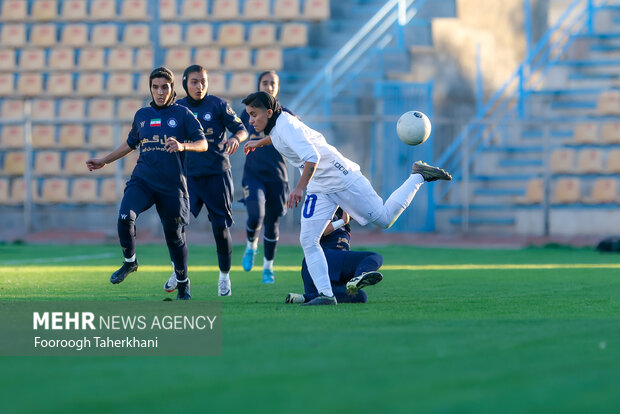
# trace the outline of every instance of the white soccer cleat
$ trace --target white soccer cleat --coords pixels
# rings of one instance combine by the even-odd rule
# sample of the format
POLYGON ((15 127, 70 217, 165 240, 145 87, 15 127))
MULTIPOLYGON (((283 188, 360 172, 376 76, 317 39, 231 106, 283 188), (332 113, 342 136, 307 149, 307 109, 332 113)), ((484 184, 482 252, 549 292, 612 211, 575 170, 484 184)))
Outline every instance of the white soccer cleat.
POLYGON ((165 282, 164 287, 164 291, 165 291, 169 293, 173 292, 177 287, 177 281, 175 272, 173 272, 169 279, 165 282))
POLYGON ((225 279, 227 280, 219 280, 218 283, 218 296, 231 296, 231 284, 230 279, 225 279))
POLYGON ((305 301, 305 297, 301 294, 294 293, 290 293, 286 296, 285 303, 289 304, 298 303, 304 303, 305 301))

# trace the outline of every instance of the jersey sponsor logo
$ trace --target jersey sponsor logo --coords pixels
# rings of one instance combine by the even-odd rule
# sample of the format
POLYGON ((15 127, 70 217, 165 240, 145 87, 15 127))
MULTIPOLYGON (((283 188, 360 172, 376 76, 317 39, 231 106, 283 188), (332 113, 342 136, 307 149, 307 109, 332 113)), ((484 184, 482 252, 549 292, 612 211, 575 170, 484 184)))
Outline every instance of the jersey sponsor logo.
POLYGON ((161 119, 151 119, 150 122, 150 127, 160 127, 161 125, 161 119))
POLYGON ((141 121, 143 122, 140 122, 140 126, 141 128, 144 127, 145 123, 145 121, 141 121))
POLYGON ((211 113, 209 113, 207 112, 203 117, 204 120, 207 121, 211 121, 212 117, 211 113))
POLYGON ((169 127, 174 128, 177 126, 177 122, 174 118, 170 118, 167 123, 169 127))
POLYGON ((349 171, 341 164, 338 162, 334 160, 331 161, 331 162, 334 167, 339 170, 342 171, 343 175, 348 175, 349 171))

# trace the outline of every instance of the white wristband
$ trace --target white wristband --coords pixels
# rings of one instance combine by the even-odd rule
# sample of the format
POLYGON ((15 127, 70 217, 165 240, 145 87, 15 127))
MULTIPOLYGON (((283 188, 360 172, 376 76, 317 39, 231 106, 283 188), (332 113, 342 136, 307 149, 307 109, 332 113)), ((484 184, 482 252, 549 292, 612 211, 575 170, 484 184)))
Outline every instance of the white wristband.
POLYGON ((335 230, 345 225, 345 223, 343 219, 339 219, 331 223, 334 230, 335 230))

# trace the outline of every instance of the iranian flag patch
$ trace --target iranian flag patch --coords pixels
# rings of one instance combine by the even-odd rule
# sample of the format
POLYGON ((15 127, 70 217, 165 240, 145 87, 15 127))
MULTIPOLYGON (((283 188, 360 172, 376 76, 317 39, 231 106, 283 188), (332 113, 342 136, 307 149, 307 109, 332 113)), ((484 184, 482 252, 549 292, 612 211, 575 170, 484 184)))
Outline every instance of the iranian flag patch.
POLYGON ((151 127, 157 127, 161 126, 161 119, 151 119, 150 124, 151 127))

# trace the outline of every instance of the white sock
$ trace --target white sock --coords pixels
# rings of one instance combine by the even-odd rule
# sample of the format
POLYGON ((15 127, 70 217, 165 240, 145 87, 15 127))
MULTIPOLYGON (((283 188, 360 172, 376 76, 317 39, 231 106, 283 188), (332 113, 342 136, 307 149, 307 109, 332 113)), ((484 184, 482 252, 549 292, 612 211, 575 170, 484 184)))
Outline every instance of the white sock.
POLYGON ((228 280, 229 278, 229 273, 225 273, 221 271, 220 270, 219 276, 219 280, 221 281, 228 280))
POLYGON ((250 241, 248 239, 246 246, 246 248, 252 250, 256 251, 257 250, 258 238, 254 239, 256 240, 250 241))
POLYGON ((304 253, 309 272, 315 286, 319 292, 327 296, 334 296, 331 286, 328 274, 328 267, 326 259, 321 248, 317 246, 313 246, 312 248, 305 248, 304 253))
POLYGON ((401 186, 392 193, 385 203, 383 213, 375 223, 381 227, 388 228, 392 226, 392 225, 410 204, 421 185, 425 182, 423 178, 420 174, 412 174, 401 186))
POLYGON ((124 258, 125 262, 135 262, 136 258, 136 254, 134 252, 134 255, 130 258, 124 258))
POLYGON ((266 269, 273 270, 273 264, 274 260, 270 260, 264 259, 263 265, 263 269, 266 269))

